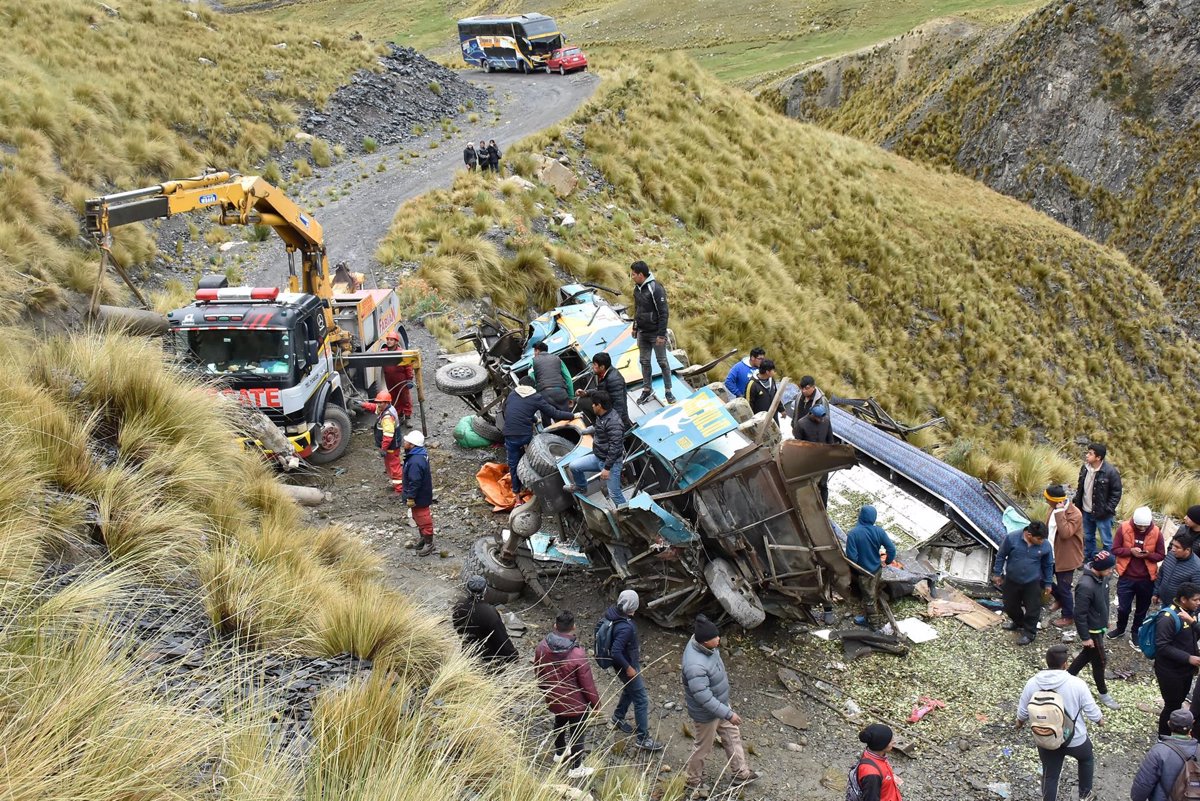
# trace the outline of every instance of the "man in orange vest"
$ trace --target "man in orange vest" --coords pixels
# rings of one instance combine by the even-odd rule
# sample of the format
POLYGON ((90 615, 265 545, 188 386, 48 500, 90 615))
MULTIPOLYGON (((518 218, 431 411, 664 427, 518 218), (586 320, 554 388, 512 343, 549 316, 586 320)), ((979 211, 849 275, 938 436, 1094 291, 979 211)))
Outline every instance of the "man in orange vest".
POLYGON ((1132 518, 1121 523, 1114 537, 1113 553, 1116 557, 1119 580, 1117 585, 1118 613, 1116 627, 1107 635, 1114 639, 1124 635, 1132 606, 1133 610, 1131 641, 1133 647, 1138 648, 1138 631, 1144 620, 1152 598, 1160 563, 1165 557, 1165 546, 1160 529, 1154 522, 1151 510, 1145 506, 1135 509, 1132 518))
POLYGON ((392 394, 384 388, 378 392, 374 402, 364 402, 360 404, 363 409, 378 414, 374 427, 375 440, 384 461, 385 470, 389 478, 393 492, 399 494, 403 493, 403 461, 402 457, 403 447, 399 412, 392 403, 392 394))
MULTIPOLYGON (((394 400, 398 415, 404 424, 412 417, 413 411, 411 396, 411 388, 414 377, 414 370, 412 366, 406 365, 390 365, 382 367, 382 378, 384 385, 394 400)), ((401 344, 400 335, 395 331, 387 333, 383 351, 401 351, 401 344)))

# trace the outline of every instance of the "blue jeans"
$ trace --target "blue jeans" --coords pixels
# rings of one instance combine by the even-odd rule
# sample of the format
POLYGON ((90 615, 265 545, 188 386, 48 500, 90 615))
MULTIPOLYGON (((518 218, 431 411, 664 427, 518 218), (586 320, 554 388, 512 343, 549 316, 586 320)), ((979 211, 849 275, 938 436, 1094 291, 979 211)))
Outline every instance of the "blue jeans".
POLYGON ((613 716, 615 721, 623 721, 631 704, 633 704, 637 735, 641 740, 650 737, 649 726, 649 698, 640 673, 630 681, 619 672, 623 685, 622 692, 613 716))
POLYGON ((523 488, 518 477, 517 466, 523 454, 524 449, 532 439, 531 435, 515 437, 505 437, 505 444, 507 455, 507 461, 514 494, 520 493, 523 488))
POLYGON ((1088 563, 1098 551, 1096 544, 1096 535, 1098 530, 1102 539, 1103 550, 1111 551, 1113 538, 1112 529, 1113 518, 1099 519, 1094 517, 1090 512, 1082 511, 1085 548, 1085 559, 1088 563))
MULTIPOLYGON (((590 472, 597 472, 602 470, 603 466, 599 459, 593 454, 588 454, 570 462, 569 467, 574 485, 582 490, 586 488, 587 482, 586 474, 590 472)), ((621 482, 622 461, 618 460, 610 470, 608 481, 608 496, 615 506, 627 503, 622 491, 621 482)))

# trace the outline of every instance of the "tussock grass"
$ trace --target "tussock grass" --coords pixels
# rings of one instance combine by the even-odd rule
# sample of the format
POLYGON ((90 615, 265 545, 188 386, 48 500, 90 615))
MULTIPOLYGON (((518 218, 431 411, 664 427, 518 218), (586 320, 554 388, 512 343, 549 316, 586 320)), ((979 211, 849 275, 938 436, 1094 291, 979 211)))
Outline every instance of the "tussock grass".
MULTIPOLYGON (((313 48, 311 28, 247 17, 225 18, 200 4, 194 7, 167 0, 140 0, 111 16, 90 0, 52 0, 31 4, 0 0, 0 19, 7 43, 0 57, 0 215, 0 253, 4 289, 0 291, 0 319, 11 320, 24 306, 53 307, 62 303, 57 286, 89 293, 95 280, 97 253, 78 246, 83 200, 92 195, 156 183, 213 166, 279 173, 269 153, 282 145, 296 120, 294 104, 326 96, 357 68, 370 66, 370 46, 331 36, 326 47, 313 48), (252 65, 234 54, 253 53, 252 65)), ((137 226, 115 230, 114 257, 128 268, 146 264, 156 255, 153 238, 137 226)), ((121 297, 113 285, 105 295, 121 297)))
MULTIPOLYGON (((1136 415, 1121 398, 1169 398, 1194 382, 1200 348, 1174 327, 1160 288, 1119 255, 972 181, 919 166, 888 153, 778 116, 702 72, 689 60, 675 55, 612 71, 594 99, 551 137, 537 136, 509 148, 509 164, 532 163, 533 155, 564 149, 573 164, 598 169, 605 183, 583 187, 559 208, 570 211, 579 223, 550 244, 530 236, 540 212, 527 193, 501 184, 499 197, 508 210, 486 220, 505 231, 512 254, 537 246, 572 276, 629 289, 627 264, 645 258, 666 285, 672 299, 672 327, 695 363, 732 348, 765 343, 786 375, 814 374, 828 392, 877 398, 900 420, 947 415, 950 429, 924 434, 929 447, 966 439, 982 445, 961 451, 956 463, 983 478, 1002 481, 1019 494, 1034 498, 1049 480, 1074 480, 1079 443, 1099 438, 1130 481, 1175 467, 1200 414, 1186 404, 1151 401, 1136 415)), ((463 177, 451 189, 406 205, 383 243, 421 259, 451 241, 456 249, 477 225, 477 180, 463 177)), ((486 293, 512 311, 538 307, 538 287, 488 269, 479 271, 486 293)), ((495 238, 474 235, 482 248, 495 238)))

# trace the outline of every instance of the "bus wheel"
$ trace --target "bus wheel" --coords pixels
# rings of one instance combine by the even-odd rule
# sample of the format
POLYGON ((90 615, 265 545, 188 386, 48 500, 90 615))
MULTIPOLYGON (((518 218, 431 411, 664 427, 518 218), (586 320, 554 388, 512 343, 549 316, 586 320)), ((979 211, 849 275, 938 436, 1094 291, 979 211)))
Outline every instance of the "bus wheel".
POLYGON ((492 73, 492 68, 491 64, 489 60, 484 60, 483 65, 484 69, 486 73, 492 73))
POLYGON ((530 70, 528 62, 522 60, 521 65, 521 70, 523 74, 529 74, 530 70))

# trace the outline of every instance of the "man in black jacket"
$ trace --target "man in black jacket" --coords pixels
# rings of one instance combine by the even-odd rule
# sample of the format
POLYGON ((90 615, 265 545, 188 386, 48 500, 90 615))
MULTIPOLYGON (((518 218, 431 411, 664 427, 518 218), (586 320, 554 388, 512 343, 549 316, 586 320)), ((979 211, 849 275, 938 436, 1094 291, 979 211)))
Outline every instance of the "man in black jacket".
POLYGON ((1190 583, 1180 585, 1175 604, 1165 606, 1155 615, 1155 644, 1154 671, 1164 703, 1159 719, 1158 730, 1160 735, 1170 735, 1169 720, 1171 712, 1181 708, 1200 662, 1200 657, 1197 653, 1197 641, 1196 612, 1200 604, 1200 586, 1190 583))
MULTIPOLYGON (((627 388, 625 380, 618 370, 613 368, 610 355, 604 351, 594 355, 592 359, 592 371, 596 381, 596 389, 608 392, 612 405, 612 409, 620 416, 627 431, 633 426, 628 413, 627 398, 627 388)), ((575 391, 576 397, 581 398, 588 392, 583 389, 579 389, 575 391)))
POLYGON ((523 384, 511 391, 505 402, 504 425, 503 432, 513 493, 518 496, 523 490, 517 471, 517 466, 527 445, 531 442, 535 416, 540 412, 544 419, 564 421, 580 416, 554 406, 537 392, 533 387, 523 384))
POLYGON ((473 576, 466 582, 466 593, 457 600, 452 609, 451 620, 454 627, 461 637, 465 648, 478 647, 480 660, 497 667, 517 660, 518 654, 495 607, 485 601, 486 581, 482 576, 473 576))
POLYGON ((478 160, 478 155, 473 143, 468 142, 463 152, 463 160, 469 172, 474 172, 476 168, 478 160))
POLYGON ((1110 613, 1109 577, 1113 573, 1116 563, 1115 557, 1107 551, 1100 551, 1090 562, 1086 563, 1075 589, 1074 600, 1074 619, 1082 650, 1067 669, 1071 675, 1078 675, 1086 665, 1091 664, 1093 677, 1101 704, 1111 709, 1118 709, 1120 705, 1108 694, 1105 673, 1107 661, 1105 643, 1110 613))
MULTIPOLYGON (((747 386, 746 397, 753 413, 765 412, 769 410, 778 391, 778 385, 774 377, 775 365, 772 359, 764 359, 760 364, 757 373, 750 381, 747 386)), ((779 410, 776 406, 775 419, 778 420, 779 410)))
MULTIPOLYGON (((573 390, 573 381, 569 371, 559 356, 549 353, 547 344, 542 340, 534 345, 531 370, 537 392, 553 404, 564 409, 570 409, 570 397, 573 390)), ((542 416, 543 426, 549 426, 552 422, 550 418, 542 416)))
POLYGON ((592 452, 569 463, 573 484, 564 488, 568 492, 585 492, 587 485, 586 473, 599 470, 599 478, 607 483, 609 498, 616 507, 626 503, 621 484, 621 475, 624 451, 623 444, 625 429, 622 419, 612 408, 612 402, 606 391, 597 390, 591 394, 593 412, 596 416, 594 425, 583 432, 593 434, 592 452))
MULTIPOLYGON (((793 437, 799 441, 827 445, 835 444, 831 426, 826 407, 822 404, 814 405, 810 412, 798 420, 793 420, 793 437)), ((819 478, 818 486, 824 504, 828 506, 828 473, 819 478)))
POLYGON ((651 357, 652 350, 660 368, 667 404, 673 404, 675 399, 672 393, 671 375, 667 357, 667 335, 669 312, 665 290, 652 274, 647 264, 639 260, 630 265, 631 275, 635 285, 634 294, 635 308, 634 329, 639 349, 639 358, 642 376, 643 390, 638 399, 639 404, 648 402, 653 396, 651 357))
POLYGON ((1097 551, 1096 535, 1098 530, 1102 538, 1102 550, 1111 551, 1113 535, 1113 521, 1122 493, 1122 485, 1119 471, 1106 460, 1106 445, 1094 441, 1088 445, 1084 462, 1080 471, 1074 503, 1082 511, 1085 546, 1085 561, 1090 561, 1097 551))

